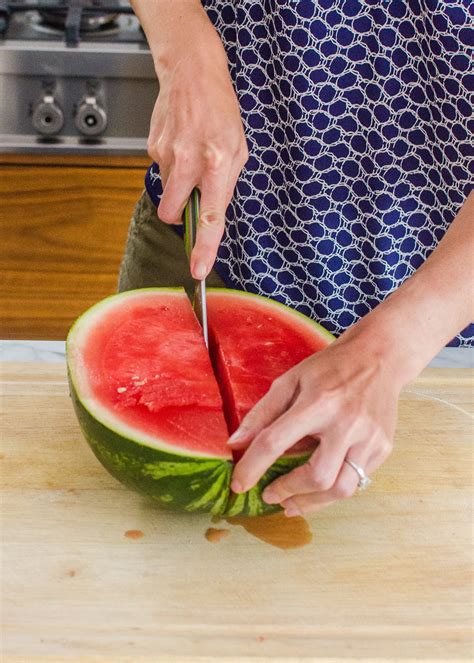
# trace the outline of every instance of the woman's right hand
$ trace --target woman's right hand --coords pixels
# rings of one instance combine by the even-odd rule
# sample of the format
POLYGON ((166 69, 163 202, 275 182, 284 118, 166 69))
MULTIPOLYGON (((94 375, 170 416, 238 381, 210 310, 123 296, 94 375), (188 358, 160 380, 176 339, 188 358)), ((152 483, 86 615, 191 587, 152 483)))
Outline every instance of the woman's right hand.
POLYGON ((224 229, 225 213, 233 194, 237 179, 248 158, 248 152, 238 103, 229 74, 226 54, 220 39, 204 11, 197 7, 192 21, 184 21, 173 42, 172 55, 155 62, 160 83, 160 92, 152 115, 148 144, 149 155, 159 165, 163 186, 163 193, 157 212, 163 222, 171 224, 181 223, 181 215, 192 190, 196 185, 201 191, 200 216, 196 242, 191 259, 191 271, 194 278, 205 279, 213 266, 224 229))

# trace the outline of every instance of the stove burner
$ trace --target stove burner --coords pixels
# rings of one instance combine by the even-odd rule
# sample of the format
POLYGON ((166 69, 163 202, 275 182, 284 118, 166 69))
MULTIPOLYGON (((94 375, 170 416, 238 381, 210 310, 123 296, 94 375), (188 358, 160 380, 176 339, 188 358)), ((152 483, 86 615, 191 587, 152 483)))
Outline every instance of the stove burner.
POLYGON ((77 21, 73 31, 69 27, 69 34, 66 28, 67 10, 51 10, 47 11, 41 10, 38 12, 31 12, 25 17, 30 26, 36 31, 57 36, 66 35, 66 40, 69 45, 78 44, 78 33, 82 38, 101 37, 109 37, 119 33, 120 28, 116 20, 119 14, 115 13, 101 14, 82 12, 79 27, 77 31, 77 21))
MULTIPOLYGON (((112 27, 115 23, 119 13, 97 12, 84 8, 80 16, 80 31, 91 32, 101 31, 108 28, 112 27)), ((61 30, 65 29, 68 16, 68 9, 50 9, 48 10, 39 10, 39 14, 41 18, 41 24, 61 30)))
POLYGON ((0 37, 5 36, 13 13, 18 13, 24 16, 24 22, 29 24, 33 30, 57 36, 64 35, 67 47, 78 46, 81 37, 90 38, 115 36, 121 31, 120 16, 125 14, 133 15, 133 11, 130 5, 123 0, 18 0, 10 2, 6 0, 0 0, 0 37))

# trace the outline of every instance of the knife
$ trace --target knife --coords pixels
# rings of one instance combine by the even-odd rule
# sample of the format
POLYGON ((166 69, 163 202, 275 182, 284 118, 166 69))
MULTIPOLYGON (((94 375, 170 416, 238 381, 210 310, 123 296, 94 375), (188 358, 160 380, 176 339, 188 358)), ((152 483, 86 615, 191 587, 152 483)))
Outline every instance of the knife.
MULTIPOLYGON (((199 216, 200 194, 198 189, 194 187, 184 211, 184 229, 185 249, 189 260, 190 260, 193 247, 195 245, 199 216)), ((193 309, 202 327, 206 347, 209 347, 208 336, 207 308, 206 293, 206 284, 205 279, 199 281, 194 279, 195 284, 193 300, 193 309)))

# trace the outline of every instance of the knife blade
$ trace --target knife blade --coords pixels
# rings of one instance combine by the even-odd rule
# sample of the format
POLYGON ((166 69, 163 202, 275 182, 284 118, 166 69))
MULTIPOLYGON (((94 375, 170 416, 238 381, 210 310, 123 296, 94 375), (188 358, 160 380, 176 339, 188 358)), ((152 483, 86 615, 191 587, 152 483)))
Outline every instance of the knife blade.
MULTIPOLYGON (((198 189, 194 187, 184 211, 184 228, 185 250, 190 261, 192 251, 196 241, 197 230, 199 217, 200 194, 198 189)), ((195 284, 192 304, 196 316, 202 327, 206 347, 209 347, 208 336, 207 308, 206 291, 206 281, 193 279, 195 284)))

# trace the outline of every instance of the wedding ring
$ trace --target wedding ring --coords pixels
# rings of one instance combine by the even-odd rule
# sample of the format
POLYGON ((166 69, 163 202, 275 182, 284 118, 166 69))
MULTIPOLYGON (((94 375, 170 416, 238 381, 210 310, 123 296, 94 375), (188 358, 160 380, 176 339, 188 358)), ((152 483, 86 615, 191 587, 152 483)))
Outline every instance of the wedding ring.
POLYGON ((365 473, 362 467, 347 458, 343 461, 348 464, 355 470, 359 477, 358 487, 361 491, 365 489, 373 482, 365 473))

